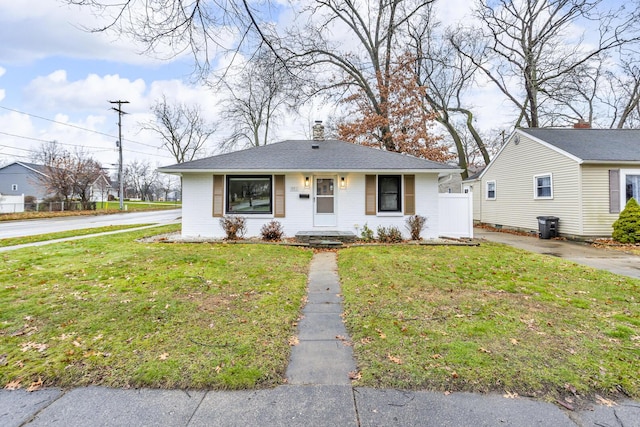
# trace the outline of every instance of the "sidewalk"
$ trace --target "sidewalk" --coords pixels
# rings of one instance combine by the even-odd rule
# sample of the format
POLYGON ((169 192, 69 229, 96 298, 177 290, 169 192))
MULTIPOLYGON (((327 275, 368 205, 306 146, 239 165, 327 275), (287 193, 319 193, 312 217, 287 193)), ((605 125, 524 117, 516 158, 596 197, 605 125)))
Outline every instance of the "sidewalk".
POLYGON ((127 390, 98 387, 79 388, 67 391, 50 389, 33 392, 0 390, 0 426, 277 426, 513 426, 609 426, 640 427, 640 402, 621 401, 611 407, 594 403, 588 408, 573 412, 566 411, 552 404, 525 398, 488 394, 454 393, 447 395, 438 392, 386 390, 351 387, 347 372, 355 368, 350 347, 343 345, 348 338, 340 317, 342 307, 335 252, 325 252, 314 255, 309 276, 309 296, 299 328, 299 345, 293 348, 287 375, 290 384, 267 390, 239 391, 127 390))

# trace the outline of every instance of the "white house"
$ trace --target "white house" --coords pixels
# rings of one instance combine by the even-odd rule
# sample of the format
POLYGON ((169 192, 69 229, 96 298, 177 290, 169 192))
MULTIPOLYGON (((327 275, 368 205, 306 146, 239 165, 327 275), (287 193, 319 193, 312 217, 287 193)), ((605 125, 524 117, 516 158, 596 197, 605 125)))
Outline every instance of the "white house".
POLYGON ((472 189, 474 196, 474 222, 528 231, 538 231, 538 216, 551 216, 559 218, 558 231, 561 236, 580 239, 611 236, 613 223, 630 198, 640 199, 640 130, 622 129, 577 129, 540 128, 536 129, 517 129, 482 173, 474 179, 465 181, 464 189, 472 189))
POLYGON ((319 140, 290 140, 160 168, 159 172, 181 175, 183 188, 182 221, 182 236, 223 238, 225 234, 220 224, 220 218, 227 215, 243 215, 247 220, 248 236, 259 236, 261 227, 274 219, 281 223, 286 236, 293 236, 300 232, 349 232, 359 235, 365 225, 375 231, 378 226, 395 226, 409 238, 405 225, 407 217, 417 214, 427 218, 426 228, 422 232, 422 238, 436 238, 440 236, 439 214, 438 177, 461 171, 455 167, 406 155, 371 148, 336 140, 319 140))

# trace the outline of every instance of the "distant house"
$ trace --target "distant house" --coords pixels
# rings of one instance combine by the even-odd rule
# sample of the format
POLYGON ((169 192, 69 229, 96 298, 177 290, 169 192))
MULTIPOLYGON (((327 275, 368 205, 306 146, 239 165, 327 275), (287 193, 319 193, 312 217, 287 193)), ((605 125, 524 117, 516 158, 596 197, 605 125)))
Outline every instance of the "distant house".
POLYGON ((47 197, 47 191, 41 183, 40 178, 46 176, 46 168, 42 165, 24 162, 15 162, 0 168, 0 194, 9 195, 19 195, 32 196, 39 200, 41 200, 47 197))
POLYGON ((613 223, 628 200, 632 197, 640 200, 640 130, 568 129, 517 129, 489 165, 476 177, 465 181, 464 188, 474 193, 474 222, 496 226, 531 231, 538 231, 538 216, 554 216, 559 218, 558 231, 560 235, 580 239, 611 236, 613 223))
POLYGON ((101 174, 93 183, 90 190, 91 192, 90 200, 93 202, 97 202, 108 201, 110 196, 117 197, 117 190, 112 183, 106 174, 101 174))
MULTIPOLYGON (((395 226, 407 236, 405 225, 407 217, 417 214, 428 218, 422 238, 436 238, 442 233, 439 208, 438 178, 460 171, 457 167, 396 153, 371 148, 336 140, 324 140, 317 124, 314 128, 314 140, 290 140, 160 168, 160 172, 182 176, 182 234, 186 237, 198 236, 220 238, 225 236, 219 220, 226 215, 240 215, 247 218, 248 236, 259 236, 261 227, 273 220, 280 221, 286 235, 293 236, 300 232, 352 233, 358 235, 365 225, 375 231, 378 226, 395 226)), ((471 224, 470 212, 467 220, 471 224)))

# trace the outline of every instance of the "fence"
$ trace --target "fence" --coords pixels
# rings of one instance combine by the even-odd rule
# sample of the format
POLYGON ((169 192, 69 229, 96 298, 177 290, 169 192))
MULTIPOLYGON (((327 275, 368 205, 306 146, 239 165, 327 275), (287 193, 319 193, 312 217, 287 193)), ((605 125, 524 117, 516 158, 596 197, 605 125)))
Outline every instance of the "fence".
POLYGON ((439 235, 444 237, 463 238, 473 238, 473 204, 472 193, 439 193, 439 235))
MULTIPOLYGON (((70 201, 66 202, 62 201, 47 201, 41 202, 25 203, 24 207, 24 211, 31 212, 52 212, 73 211, 86 210, 86 208, 83 209, 82 203, 78 201, 70 201)), ((96 202, 90 202, 88 208, 90 210, 96 210, 96 202)))
POLYGON ((0 213, 17 213, 24 212, 25 206, 24 199, 24 195, 16 196, 0 195, 0 213))

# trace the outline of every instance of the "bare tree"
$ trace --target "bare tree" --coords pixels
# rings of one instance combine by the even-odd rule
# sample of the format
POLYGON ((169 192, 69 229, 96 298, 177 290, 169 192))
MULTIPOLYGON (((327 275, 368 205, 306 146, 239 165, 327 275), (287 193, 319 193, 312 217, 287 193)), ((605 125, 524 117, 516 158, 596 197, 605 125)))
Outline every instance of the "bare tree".
POLYGON ((224 145, 230 148, 237 146, 259 146, 269 143, 275 127, 285 108, 292 106, 295 100, 295 95, 293 89, 296 83, 294 77, 288 73, 281 61, 276 58, 272 51, 263 49, 251 58, 249 62, 242 65, 242 69, 238 75, 231 78, 233 82, 222 83, 229 95, 224 102, 223 116, 226 122, 231 123, 232 132, 224 145))
POLYGON ((72 153, 60 147, 56 142, 52 141, 41 146, 34 156, 34 160, 45 165, 45 174, 39 178, 47 193, 54 194, 60 199, 68 203, 71 198, 77 197, 80 201, 83 209, 89 209, 91 200, 93 182, 103 173, 101 164, 81 150, 72 153))
POLYGON ((618 68, 614 70, 610 70, 604 73, 603 84, 604 88, 603 102, 609 109, 609 116, 610 118, 609 127, 618 129, 627 128, 636 128, 640 127, 640 58, 637 51, 624 50, 620 56, 620 60, 618 68))
POLYGON ((149 201, 153 199, 153 194, 158 183, 158 173, 156 168, 152 167, 149 162, 134 160, 125 165, 124 175, 126 180, 131 184, 135 192, 140 199, 149 201))
POLYGON ((215 127, 207 124, 202 116, 200 108, 196 106, 189 106, 182 104, 170 105, 164 94, 162 99, 157 101, 152 108, 156 120, 143 125, 145 129, 153 131, 161 137, 163 145, 171 154, 178 163, 194 160, 203 154, 205 144, 210 136, 216 131, 215 127))
POLYGON ((254 2, 243 0, 126 0, 122 1, 100 0, 61 0, 69 4, 89 7, 103 19, 104 25, 86 29, 96 32, 104 31, 111 32, 118 36, 126 35, 143 44, 146 53, 158 55, 167 59, 190 51, 196 63, 196 68, 204 77, 208 75, 213 58, 220 52, 238 52, 244 49, 254 50, 263 43, 270 47, 272 42, 264 34, 271 19, 271 5, 269 0, 254 2))
POLYGON ((406 40, 406 28, 411 21, 419 19, 420 13, 431 4, 433 0, 389 0, 367 1, 317 0, 301 13, 310 19, 299 19, 307 24, 290 33, 285 43, 291 57, 289 65, 310 71, 320 86, 316 90, 335 91, 341 99, 354 94, 368 103, 372 112, 381 118, 379 128, 383 148, 392 151, 398 151, 390 129, 389 104, 390 89, 395 62, 406 53, 403 44, 406 40), (323 71, 332 77, 326 81, 319 82, 323 71), (343 35, 341 40, 336 40, 336 33, 343 35))
POLYGON ((424 99, 435 114, 435 118, 446 130, 456 149, 459 165, 463 170, 462 175, 463 179, 468 177, 468 149, 481 154, 486 165, 490 161, 490 157, 479 132, 475 127, 473 109, 462 100, 467 91, 473 87, 477 66, 453 47, 447 34, 451 30, 441 28, 441 24, 435 19, 432 7, 427 7, 422 15, 422 19, 412 24, 409 29, 410 42, 408 47, 415 58, 415 72, 418 83, 424 90, 424 99), (475 147, 469 147, 469 138, 475 143, 475 147))
POLYGON ((628 13, 622 7, 617 11, 606 9, 603 0, 524 0, 520 1, 502 0, 493 1, 477 0, 476 15, 481 23, 481 28, 467 33, 458 32, 457 37, 450 37, 458 51, 471 60, 517 109, 518 115, 516 126, 538 127, 543 124, 541 106, 553 100, 556 93, 562 93, 562 86, 567 77, 600 55, 638 40, 638 25, 636 11, 628 13), (589 43, 585 42, 585 33, 577 38, 570 32, 585 23, 598 26, 589 35, 589 43), (483 39, 487 42, 480 57, 473 48, 473 40, 483 39))

